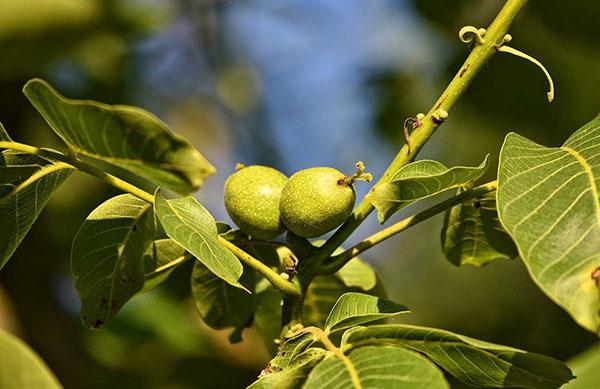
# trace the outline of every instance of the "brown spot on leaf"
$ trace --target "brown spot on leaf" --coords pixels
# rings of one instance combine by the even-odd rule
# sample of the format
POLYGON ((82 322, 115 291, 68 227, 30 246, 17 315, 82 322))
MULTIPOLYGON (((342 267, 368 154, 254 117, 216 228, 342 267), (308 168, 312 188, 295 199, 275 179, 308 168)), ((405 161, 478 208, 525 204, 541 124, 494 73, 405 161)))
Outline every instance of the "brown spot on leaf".
POLYGON ((592 278, 596 283, 598 285, 600 278, 600 266, 594 270, 591 275, 592 278))

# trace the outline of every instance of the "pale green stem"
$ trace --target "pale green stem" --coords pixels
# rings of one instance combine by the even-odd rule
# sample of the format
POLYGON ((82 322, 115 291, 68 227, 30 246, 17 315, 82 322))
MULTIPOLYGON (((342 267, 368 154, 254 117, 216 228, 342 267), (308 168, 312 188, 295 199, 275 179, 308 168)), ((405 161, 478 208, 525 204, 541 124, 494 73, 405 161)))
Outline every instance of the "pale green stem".
POLYGON ((95 177, 110 185, 132 194, 149 203, 153 203, 154 199, 153 195, 119 178, 105 172, 77 158, 66 155, 54 150, 40 148, 16 142, 0 141, 0 148, 11 149, 31 154, 37 155, 44 158, 65 163, 77 169, 95 177))
POLYGON ((239 259, 247 265, 258 271, 276 288, 285 294, 300 296, 301 294, 299 287, 293 283, 283 278, 279 274, 263 263, 235 245, 222 237, 219 237, 219 242, 233 253, 239 259))
MULTIPOLYGON (((20 143, 7 141, 0 141, 0 149, 10 149, 24 152, 30 154, 34 154, 49 160, 62 162, 99 179, 104 182, 125 192, 133 195, 153 205, 155 196, 119 178, 109 174, 73 156, 66 155, 54 150, 40 148, 20 143)), ((219 241, 239 258, 244 263, 263 274, 275 287, 285 294, 296 295, 300 295, 299 288, 293 283, 283 278, 276 272, 252 256, 230 242, 220 237, 219 241)))
POLYGON ((453 197, 432 206, 416 214, 406 218, 376 233, 352 247, 334 256, 319 269, 319 274, 333 274, 343 267, 349 260, 380 243, 395 235, 461 203, 477 198, 489 192, 496 190, 497 186, 497 181, 493 181, 485 184, 459 194, 453 197))
MULTIPOLYGON (((496 53, 503 42, 510 25, 520 10, 527 4, 528 0, 508 0, 498 14, 485 33, 485 40, 481 43, 477 43, 455 76, 434 105, 421 121, 421 125, 410 135, 410 145, 405 145, 400 151, 379 180, 372 189, 373 190, 389 180, 398 169, 413 161, 418 153, 431 137, 459 98, 467 89, 479 72, 496 53)), ((374 209, 373 205, 363 199, 351 216, 317 252, 317 257, 324 262, 357 228, 374 209)))

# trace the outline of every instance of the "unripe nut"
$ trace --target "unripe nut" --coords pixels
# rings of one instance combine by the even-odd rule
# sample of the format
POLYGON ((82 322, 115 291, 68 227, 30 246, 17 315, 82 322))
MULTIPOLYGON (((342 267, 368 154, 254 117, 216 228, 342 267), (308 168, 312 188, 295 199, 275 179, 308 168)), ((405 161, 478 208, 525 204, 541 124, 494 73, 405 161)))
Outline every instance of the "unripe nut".
POLYGON ((313 238, 321 236, 339 226, 351 215, 356 198, 354 188, 348 181, 348 177, 336 169, 328 167, 316 167, 300 171, 291 176, 284 186, 281 197, 280 208, 282 221, 289 230, 299 236, 307 238, 313 238))
POLYGON ((265 166, 255 165, 242 168, 234 173, 226 180, 224 188, 224 201, 227 212, 236 225, 245 233, 255 238, 266 240, 272 239, 283 233, 285 227, 281 221, 279 206, 281 193, 287 178, 284 174, 275 169, 265 166))

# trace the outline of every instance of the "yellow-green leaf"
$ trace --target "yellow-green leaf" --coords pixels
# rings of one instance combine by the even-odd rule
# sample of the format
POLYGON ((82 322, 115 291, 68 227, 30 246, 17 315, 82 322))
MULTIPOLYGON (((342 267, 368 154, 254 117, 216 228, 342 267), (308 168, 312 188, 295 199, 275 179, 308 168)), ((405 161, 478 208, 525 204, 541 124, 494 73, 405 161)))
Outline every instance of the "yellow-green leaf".
POLYGON ((600 118, 592 121, 577 131, 560 147, 550 148, 542 146, 514 133, 507 135, 500 156, 497 199, 500 220, 517 245, 520 255, 534 280, 547 295, 566 310, 580 325, 592 332, 600 333, 600 290, 598 285, 600 276, 600 197, 598 188, 600 184, 600 118))
POLYGON ((439 389, 450 388, 442 372, 429 360, 416 352, 399 347, 385 346, 365 346, 351 350, 347 355, 346 363, 335 354, 331 353, 314 368, 309 375, 303 389, 319 389, 323 388, 332 389, 367 389, 371 388, 386 389, 439 389))
POLYGON ((238 281, 243 271, 243 266, 234 254, 219 243, 216 222, 210 213, 193 197, 189 197, 167 200, 158 190, 155 195, 155 212, 166 234, 195 257, 217 276, 229 284, 239 288, 246 289, 238 281))
POLYGON ((29 388, 42 389, 61 389, 62 387, 58 380, 42 359, 26 344, 21 340, 13 335, 1 329, 0 330, 0 388, 5 389, 25 389, 29 388))

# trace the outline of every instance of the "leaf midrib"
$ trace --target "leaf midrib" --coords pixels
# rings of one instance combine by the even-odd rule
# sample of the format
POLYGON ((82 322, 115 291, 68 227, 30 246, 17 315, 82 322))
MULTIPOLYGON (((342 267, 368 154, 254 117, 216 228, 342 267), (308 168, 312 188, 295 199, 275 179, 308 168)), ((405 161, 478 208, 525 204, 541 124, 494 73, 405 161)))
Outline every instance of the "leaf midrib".
POLYGON ((43 166, 37 171, 28 178, 19 184, 14 187, 13 189, 0 199, 1 200, 11 196, 15 195, 28 186, 34 182, 43 178, 46 176, 64 169, 74 169, 71 165, 62 162, 58 162, 43 166))
POLYGON ((600 226, 600 199, 598 190, 593 172, 592 166, 588 163, 586 159, 574 149, 570 147, 565 146, 561 147, 561 148, 573 156, 582 167, 586 173, 592 191, 596 215, 597 224, 600 226))

